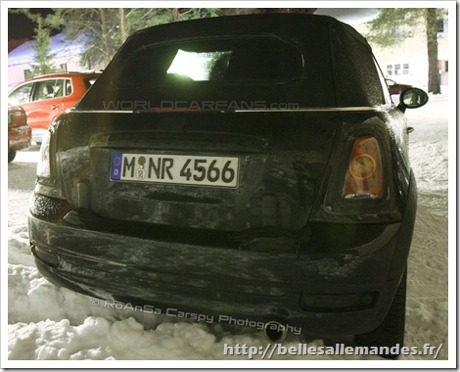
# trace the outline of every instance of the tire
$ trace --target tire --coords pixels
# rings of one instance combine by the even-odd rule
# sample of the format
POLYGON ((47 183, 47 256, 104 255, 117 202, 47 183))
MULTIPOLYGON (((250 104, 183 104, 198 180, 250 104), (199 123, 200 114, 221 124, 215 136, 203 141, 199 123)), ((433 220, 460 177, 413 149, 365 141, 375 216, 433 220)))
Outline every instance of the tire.
POLYGON ((388 347, 388 351, 384 350, 379 355, 388 359, 394 359, 398 357, 400 350, 404 343, 405 321, 406 298, 407 266, 388 313, 380 326, 376 329, 368 333, 355 336, 355 346, 380 347, 388 347))
POLYGON ((13 161, 15 157, 17 152, 13 149, 9 149, 8 152, 8 163, 12 162, 13 161))

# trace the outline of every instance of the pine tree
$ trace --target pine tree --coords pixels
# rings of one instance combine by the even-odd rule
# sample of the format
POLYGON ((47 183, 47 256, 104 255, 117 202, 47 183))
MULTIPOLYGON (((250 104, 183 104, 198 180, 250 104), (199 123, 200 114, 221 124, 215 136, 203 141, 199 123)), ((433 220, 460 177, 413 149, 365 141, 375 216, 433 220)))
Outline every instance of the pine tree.
POLYGON ((9 12, 26 15, 36 26, 34 29, 34 36, 35 42, 31 44, 31 48, 36 52, 33 57, 32 76, 34 76, 49 73, 56 71, 52 61, 55 56, 50 47, 51 41, 50 36, 53 29, 52 25, 48 21, 48 16, 43 16, 39 11, 34 13, 33 9, 19 8, 21 9, 9 9, 9 12))
POLYGON ((68 40, 73 40, 83 37, 85 50, 82 54, 81 64, 89 68, 97 69, 106 67, 118 49, 133 32, 148 27, 156 25, 187 20, 219 16, 242 14, 252 14, 276 11, 289 12, 296 11, 310 12, 314 9, 278 9, 226 8, 220 9, 208 8, 79 8, 54 8, 53 13, 46 16, 46 23, 55 28, 60 28, 68 40))
POLYGON ((103 69, 110 61, 118 49, 133 32, 151 26, 173 22, 214 16, 218 15, 218 9, 198 8, 85 8, 74 8, 70 9, 56 8, 53 13, 46 20, 55 27, 61 27, 66 37, 71 40, 84 36, 85 42, 85 51, 82 56, 83 64, 103 69))
POLYGON ((52 61, 56 54, 51 52, 50 43, 51 45, 50 33, 50 29, 44 25, 44 19, 39 15, 36 19, 37 25, 35 32, 35 43, 32 44, 31 47, 35 52, 33 59, 35 63, 34 63, 32 72, 33 76, 50 73, 56 71, 52 61))

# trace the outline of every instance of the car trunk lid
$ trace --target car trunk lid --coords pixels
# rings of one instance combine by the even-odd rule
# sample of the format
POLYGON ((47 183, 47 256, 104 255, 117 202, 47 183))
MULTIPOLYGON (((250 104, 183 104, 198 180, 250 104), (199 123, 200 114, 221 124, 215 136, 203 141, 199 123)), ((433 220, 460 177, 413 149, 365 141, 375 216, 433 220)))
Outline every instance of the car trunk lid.
POLYGON ((74 203, 103 217, 132 222, 231 232, 240 232, 250 229, 281 229, 294 232, 305 225, 321 184, 333 143, 338 121, 334 114, 296 113, 189 113, 102 114, 72 114, 76 122, 61 126, 60 131, 77 131, 82 146, 75 146, 76 133, 67 133, 60 144, 59 156, 65 195, 74 203), (87 167, 73 167, 78 157, 87 167))

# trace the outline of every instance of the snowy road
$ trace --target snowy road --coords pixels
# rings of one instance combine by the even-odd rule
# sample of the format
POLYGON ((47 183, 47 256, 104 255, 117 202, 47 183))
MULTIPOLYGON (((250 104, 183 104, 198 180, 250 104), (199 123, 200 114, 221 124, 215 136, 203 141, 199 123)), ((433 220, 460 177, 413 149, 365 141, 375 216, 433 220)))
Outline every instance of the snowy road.
MULTIPOLYGON (((63 289, 59 289, 47 282, 35 269, 28 245, 27 218, 28 199, 33 188, 35 168, 38 155, 36 147, 30 151, 20 152, 14 162, 9 165, 8 216, 8 359, 247 359, 247 356, 223 356, 224 344, 232 345, 243 344, 265 348, 268 342, 261 333, 249 328, 228 329, 219 324, 209 325, 185 322, 175 318, 107 308, 95 303, 88 297, 63 289)), ((448 353, 448 251, 447 222, 448 184, 447 179, 448 101, 446 96, 436 97, 432 98, 426 107, 408 113, 409 124, 416 129, 411 135, 411 162, 418 181, 419 202, 415 234, 410 256, 408 282, 406 345, 422 347, 426 343, 440 348, 438 359, 447 359, 448 353)), ((381 359, 369 356, 292 356, 275 354, 272 359, 381 359)), ((283 346, 294 346, 304 341, 290 334, 283 346)), ((432 355, 401 356, 401 359, 433 359, 432 355)), ((309 345, 323 345, 323 340, 310 340, 309 345)))

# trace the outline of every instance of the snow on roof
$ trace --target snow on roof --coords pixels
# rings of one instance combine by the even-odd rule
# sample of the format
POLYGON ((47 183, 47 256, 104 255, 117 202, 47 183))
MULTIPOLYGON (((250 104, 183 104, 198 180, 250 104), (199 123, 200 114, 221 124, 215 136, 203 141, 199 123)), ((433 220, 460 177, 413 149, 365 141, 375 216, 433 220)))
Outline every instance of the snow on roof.
MULTIPOLYGON (((84 41, 82 37, 76 40, 67 40, 63 34, 58 34, 50 37, 51 41, 50 47, 51 53, 56 53, 56 58, 67 57, 74 55, 80 55, 84 51, 83 47, 84 41)), ((8 54, 8 67, 23 64, 32 64, 35 51, 31 48, 36 42, 36 40, 31 40, 24 43, 9 53, 8 54)))

